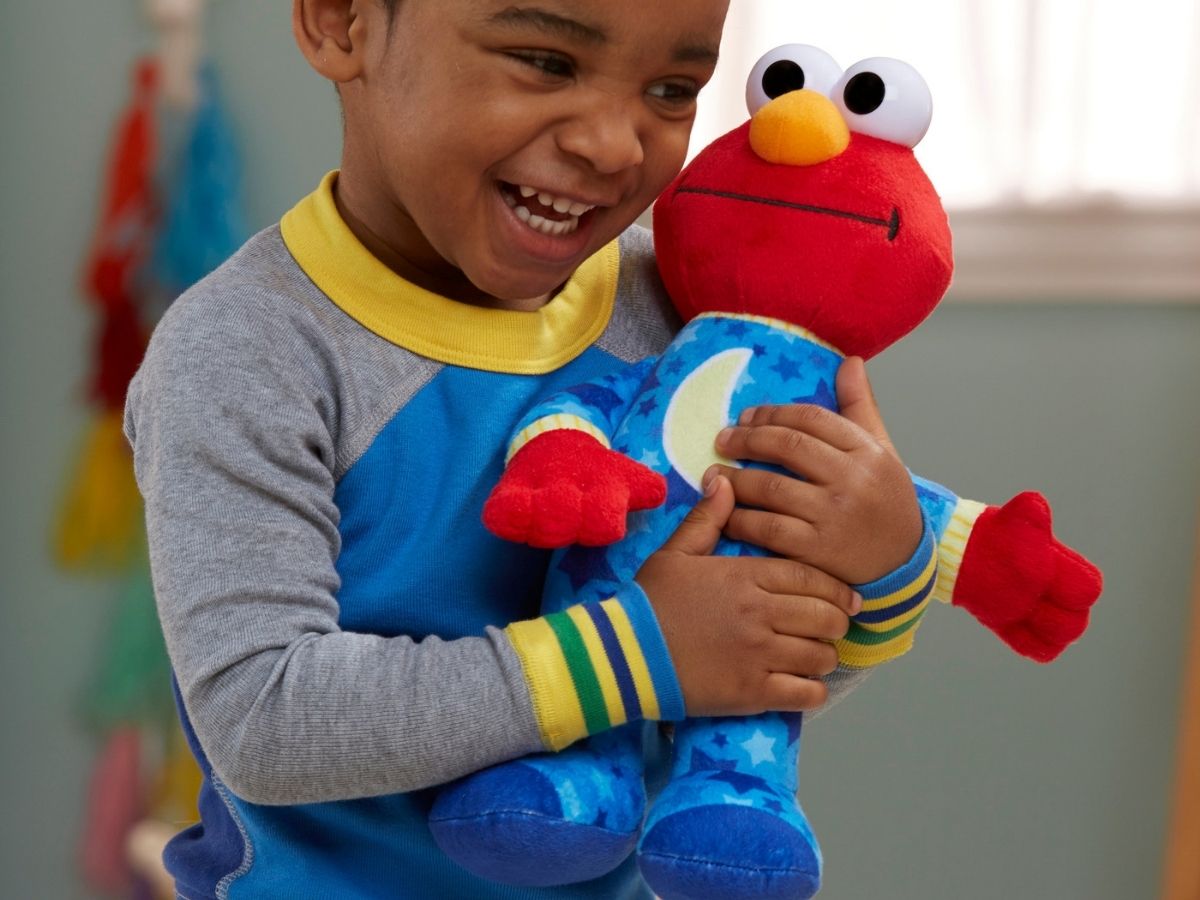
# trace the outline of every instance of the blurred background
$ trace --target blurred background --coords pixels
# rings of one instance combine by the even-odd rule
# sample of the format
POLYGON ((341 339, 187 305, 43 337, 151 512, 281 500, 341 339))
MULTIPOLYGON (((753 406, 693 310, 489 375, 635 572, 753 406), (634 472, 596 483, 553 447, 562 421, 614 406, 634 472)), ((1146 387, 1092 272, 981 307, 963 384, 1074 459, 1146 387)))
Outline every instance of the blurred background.
MULTIPOLYGON (((897 447, 910 467, 976 499, 1000 503, 1024 488, 1042 489, 1055 508, 1057 534, 1102 566, 1107 584, 1087 636, 1049 668, 1019 660, 959 611, 938 607, 927 617, 915 652, 878 673, 848 701, 807 728, 800 794, 826 850, 826 898, 1119 899, 1164 897, 1171 820, 1200 801, 1177 790, 1190 771, 1177 760, 1189 647, 1200 466, 1200 7, 1194 0, 1073 0, 812 4, 786 0, 734 0, 719 76, 703 97, 695 147, 742 121, 744 77, 762 51, 785 41, 820 44, 845 65, 875 54, 900 57, 923 71, 935 97, 935 124, 917 152, 950 206, 960 270, 948 298, 926 325, 871 365, 871 376, 897 447)), ((189 2, 162 0, 153 25, 144 3, 11 3, 0 39, 2 117, 0 319, 5 540, 0 545, 5 643, 0 655, 1 898, 138 896, 109 861, 128 824, 152 807, 172 828, 186 824, 187 776, 169 776, 174 749, 155 693, 140 680, 162 671, 145 618, 135 536, 91 559, 79 543, 106 530, 79 502, 127 510, 121 490, 79 489, 83 461, 103 454, 104 392, 96 374, 103 349, 120 357, 122 298, 105 279, 130 245, 116 198, 137 199, 136 183, 115 191, 111 175, 118 120, 130 110, 136 60, 145 54, 170 56, 152 113, 162 126, 156 161, 173 190, 159 220, 180 240, 200 229, 213 253, 236 235, 270 225, 339 161, 339 119, 333 89, 309 71, 291 41, 287 2, 194 4, 204 15, 180 30, 189 2), (186 77, 205 56, 221 88, 219 106, 203 82, 186 77), (120 799, 132 778, 138 804, 120 799)), ((148 252, 162 271, 180 280, 209 261, 169 247, 148 252)), ((169 297, 149 297, 134 312, 151 319, 169 297)))

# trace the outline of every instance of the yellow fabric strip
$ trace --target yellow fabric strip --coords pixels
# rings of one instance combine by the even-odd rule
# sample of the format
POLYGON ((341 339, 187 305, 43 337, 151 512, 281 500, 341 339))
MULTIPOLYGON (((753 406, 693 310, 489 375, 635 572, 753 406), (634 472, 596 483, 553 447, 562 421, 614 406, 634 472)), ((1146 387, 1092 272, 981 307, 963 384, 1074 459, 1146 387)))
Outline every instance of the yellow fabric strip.
POLYGON ((554 414, 539 419, 520 431, 512 440, 505 461, 506 465, 523 447, 536 437, 553 430, 574 430, 584 432, 594 437, 607 449, 611 445, 606 434, 592 423, 582 417, 570 414, 554 414))
POLYGON ((877 645, 862 645, 843 640, 835 643, 840 663, 851 668, 866 668, 873 667, 892 660, 908 652, 913 647, 915 635, 918 629, 914 627, 892 641, 877 645))
POLYGON ((577 605, 566 610, 567 614, 577 627, 583 640, 596 675, 599 682, 610 721, 614 727, 625 723, 627 719, 617 682, 612 667, 594 623, 583 607, 577 605))
POLYGON ((872 612, 882 610, 902 603, 910 599, 926 586, 932 577, 938 562, 938 554, 932 553, 926 567, 917 578, 907 585, 888 595, 863 601, 863 612, 872 612))
POLYGON ((644 718, 652 720, 661 719, 661 713, 650 673, 632 625, 619 601, 611 599, 603 601, 600 605, 612 624, 631 672, 644 718))
POLYGON ((951 519, 938 546, 939 570, 933 593, 934 598, 943 603, 950 603, 970 534, 978 518, 987 507, 984 503, 960 498, 951 519))
POLYGON ((511 623, 505 630, 520 660, 525 677, 530 687, 532 704, 543 742, 548 749, 559 751, 588 734, 583 714, 567 663, 556 635, 544 618, 511 623))
POLYGON ((327 174, 316 191, 283 216, 280 226, 285 244, 304 272, 338 307, 369 330, 390 342, 436 361, 488 371, 532 375, 549 373, 582 354, 605 331, 614 309, 619 270, 619 249, 615 240, 584 261, 558 293, 542 308, 532 312, 491 309, 451 300, 414 285, 388 268, 359 242, 339 214, 334 198, 337 171, 327 174))
POLYGON ((924 613, 932 599, 932 591, 919 604, 907 612, 886 621, 875 623, 858 623, 860 627, 867 631, 880 633, 890 631, 918 617, 924 613))

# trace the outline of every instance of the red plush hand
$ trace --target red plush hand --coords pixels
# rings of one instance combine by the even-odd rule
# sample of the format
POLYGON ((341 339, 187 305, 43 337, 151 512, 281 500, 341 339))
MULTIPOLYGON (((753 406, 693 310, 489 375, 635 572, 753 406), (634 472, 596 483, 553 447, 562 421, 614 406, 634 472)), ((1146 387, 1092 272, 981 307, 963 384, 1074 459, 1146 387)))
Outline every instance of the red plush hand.
POLYGON ((602 546, 616 542, 625 536, 627 512, 659 506, 666 498, 666 479, 656 472, 604 446, 591 435, 562 428, 535 437, 514 456, 484 506, 483 521, 488 530, 502 538, 545 548, 555 548, 577 543, 590 546, 602 546))
POLYGON ((1101 592, 1102 578, 1098 569, 1082 556, 1057 540, 1051 532, 1051 509, 1042 494, 1025 491, 1001 507, 988 507, 979 517, 971 533, 952 598, 954 605, 962 606, 1018 653, 1044 663, 1056 657, 1086 629, 1090 609, 1101 592))

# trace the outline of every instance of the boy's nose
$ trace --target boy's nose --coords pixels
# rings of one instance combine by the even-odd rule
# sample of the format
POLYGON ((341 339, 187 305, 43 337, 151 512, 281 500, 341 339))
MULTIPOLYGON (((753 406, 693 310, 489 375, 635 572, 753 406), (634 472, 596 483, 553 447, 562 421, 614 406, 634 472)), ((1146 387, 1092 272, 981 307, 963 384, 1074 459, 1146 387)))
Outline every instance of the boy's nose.
POLYGON ((802 89, 786 93, 772 100, 760 109, 752 118, 749 139, 755 153, 768 162, 798 166, 815 165, 840 155, 849 145, 850 133, 847 124, 833 102, 820 93, 802 89))
POLYGON ((558 146, 565 152, 588 162, 593 169, 602 174, 612 174, 640 165, 645 156, 635 114, 617 98, 600 98, 590 108, 578 110, 575 116, 559 128, 557 135, 558 146))

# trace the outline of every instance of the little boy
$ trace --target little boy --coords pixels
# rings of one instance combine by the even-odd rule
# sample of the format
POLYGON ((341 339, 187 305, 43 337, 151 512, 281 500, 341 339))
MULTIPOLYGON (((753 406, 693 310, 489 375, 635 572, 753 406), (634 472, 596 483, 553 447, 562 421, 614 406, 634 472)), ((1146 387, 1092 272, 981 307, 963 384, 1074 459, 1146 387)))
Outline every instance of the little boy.
MULTIPOLYGON (((533 696, 505 625, 536 618, 547 553, 498 541, 479 524, 483 500, 501 473, 510 430, 537 399, 662 350, 676 324, 654 273, 649 237, 631 224, 683 165, 697 94, 712 73, 729 0, 294 0, 292 29, 309 63, 338 86, 345 117, 343 165, 283 218, 175 303, 159 327, 128 399, 127 428, 146 505, 155 586, 185 731, 204 774, 199 823, 172 840, 165 857, 181 898, 476 898, 650 896, 629 864, 596 883, 524 891, 488 884, 456 868, 433 844, 425 821, 435 786, 488 765, 545 749, 542 725, 578 699, 566 684, 552 696, 533 696)), ((908 474, 888 444, 860 364, 846 366, 838 392, 848 419, 818 413, 737 431, 738 455, 799 470, 815 443, 838 458, 839 480, 803 492, 818 521, 799 522, 792 490, 763 473, 739 473, 736 493, 758 510, 734 510, 735 485, 717 476, 691 516, 618 597, 634 638, 617 649, 650 671, 659 719, 816 708, 825 701, 838 640, 862 601, 848 586, 883 576, 910 560, 923 528, 908 474), (782 554, 774 560, 709 557, 723 527, 782 554)))

